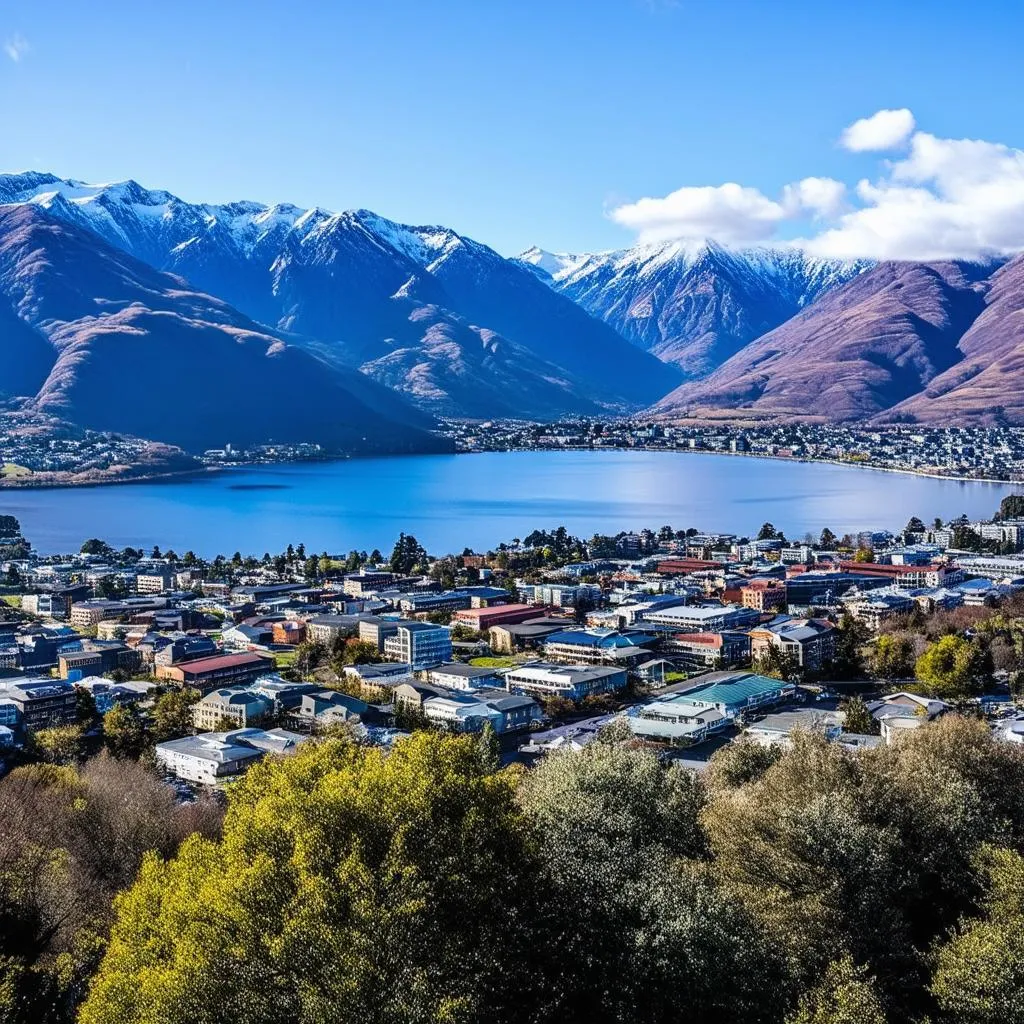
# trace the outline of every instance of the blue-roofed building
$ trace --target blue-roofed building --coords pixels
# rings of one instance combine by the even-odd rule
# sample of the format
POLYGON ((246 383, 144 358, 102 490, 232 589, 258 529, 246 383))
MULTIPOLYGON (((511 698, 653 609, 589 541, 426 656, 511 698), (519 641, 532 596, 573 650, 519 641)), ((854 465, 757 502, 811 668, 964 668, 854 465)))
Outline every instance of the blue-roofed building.
POLYGON ((610 629, 595 628, 570 630, 555 633, 548 637, 544 646, 544 655, 555 661, 579 664, 611 664, 627 666, 650 659, 652 645, 656 644, 656 638, 650 634, 639 632, 621 632, 610 629))
POLYGON ((748 711, 776 704, 791 697, 795 692, 795 684, 753 673, 740 671, 712 673, 690 681, 662 700, 699 709, 714 708, 731 720, 748 711))

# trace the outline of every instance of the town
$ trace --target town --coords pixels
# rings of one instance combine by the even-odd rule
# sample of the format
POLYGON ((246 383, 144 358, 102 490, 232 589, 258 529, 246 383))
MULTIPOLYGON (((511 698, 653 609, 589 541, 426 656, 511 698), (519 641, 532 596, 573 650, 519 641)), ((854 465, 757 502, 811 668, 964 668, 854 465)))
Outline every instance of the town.
POLYGON ((554 750, 580 748, 607 733, 699 769, 723 742, 788 743, 794 730, 811 729, 855 750, 875 746, 946 713, 983 715, 1006 743, 1024 742, 1024 716, 1014 702, 1024 691, 1024 498, 1010 496, 990 522, 911 520, 899 536, 888 532, 792 541, 768 522, 752 538, 663 527, 581 541, 563 530, 537 531, 485 553, 432 556, 404 533, 390 553, 309 554, 301 543, 277 555, 200 559, 193 552, 114 550, 95 537, 64 557, 38 557, 13 516, 0 520, 3 596, 0 632, 0 753, 11 765, 34 759, 68 763, 99 747, 151 753, 163 774, 192 785, 223 785, 268 753, 285 753, 316 737, 339 733, 386 748, 420 728, 482 735, 504 761, 530 763, 554 750))
POLYGON ((671 422, 618 419, 601 420, 580 418, 545 424, 517 421, 445 422, 445 432, 465 452, 516 450, 585 449, 635 449, 714 453, 842 463, 935 476, 1006 481, 1024 480, 1024 428, 905 425, 870 426, 834 423, 749 424, 678 425, 671 422))

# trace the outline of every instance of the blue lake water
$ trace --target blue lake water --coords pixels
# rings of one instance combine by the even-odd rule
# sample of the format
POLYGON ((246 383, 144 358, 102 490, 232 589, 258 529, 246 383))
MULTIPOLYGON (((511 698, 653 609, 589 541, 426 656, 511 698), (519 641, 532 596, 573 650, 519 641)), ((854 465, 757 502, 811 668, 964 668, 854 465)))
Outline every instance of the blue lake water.
POLYGON ((84 539, 95 536, 121 546, 191 549, 204 556, 275 552, 302 541, 309 551, 388 550, 400 531, 412 533, 433 553, 485 550, 539 528, 563 526, 580 536, 665 525, 752 534, 768 519, 794 539, 827 526, 838 534, 870 528, 900 529, 913 514, 922 518, 989 517, 1012 485, 941 480, 842 466, 721 455, 631 451, 568 451, 396 457, 240 468, 178 482, 0 493, 0 512, 17 515, 27 536, 44 554, 77 550, 84 539))

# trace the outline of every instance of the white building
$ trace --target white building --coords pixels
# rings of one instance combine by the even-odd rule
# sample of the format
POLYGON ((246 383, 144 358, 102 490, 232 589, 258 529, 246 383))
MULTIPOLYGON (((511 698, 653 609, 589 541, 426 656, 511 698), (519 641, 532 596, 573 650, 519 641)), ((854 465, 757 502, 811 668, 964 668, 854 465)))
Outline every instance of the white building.
POLYGON ((251 764, 268 754, 291 754, 307 737, 280 729, 263 730, 248 728, 222 732, 211 732, 164 742, 155 745, 155 755, 158 763, 172 774, 183 780, 204 784, 212 784, 221 779, 244 772, 251 764))

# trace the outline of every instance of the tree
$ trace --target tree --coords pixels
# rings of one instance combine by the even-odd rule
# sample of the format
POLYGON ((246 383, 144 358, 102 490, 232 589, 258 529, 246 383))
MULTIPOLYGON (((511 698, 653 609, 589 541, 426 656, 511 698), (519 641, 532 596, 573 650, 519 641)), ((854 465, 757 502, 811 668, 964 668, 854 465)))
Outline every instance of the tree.
POLYGON ((385 753, 333 740, 304 746, 293 757, 267 760, 253 767, 234 790, 220 842, 189 838, 171 861, 147 856, 134 886, 119 901, 109 946, 80 1015, 81 1024, 246 1020, 250 1024, 367 1020, 387 1024, 487 1020, 503 1024, 529 1017, 539 990, 532 977, 528 930, 532 881, 516 867, 529 862, 517 834, 513 776, 483 774, 473 740, 420 732, 385 753))
POLYGON ((778 532, 772 523, 768 522, 765 522, 760 529, 756 539, 759 540, 767 540, 774 539, 778 536, 778 532))
POLYGON ((840 960, 830 963, 820 984, 803 997, 796 1012, 787 1019, 787 1024, 886 1024, 886 1015, 874 987, 873 980, 863 967, 857 967, 847 955, 840 960))
POLYGON ((30 734, 28 746, 32 753, 41 760, 54 765, 73 765, 82 758, 83 729, 78 725, 63 725, 36 730, 30 734))
POLYGON ((875 559, 874 551, 869 547, 865 545, 860 545, 857 549, 854 555, 854 561, 858 563, 873 563, 875 559))
POLYGON ((1024 997, 1024 860, 1015 850, 987 847, 978 856, 979 868, 986 877, 988 888, 981 917, 963 922, 951 939, 939 948, 931 990, 939 1005, 943 1021, 976 1024, 1000 1024, 1020 1018, 1024 997))
POLYGON ((830 529, 826 527, 821 532, 819 540, 819 545, 822 550, 829 551, 834 550, 837 542, 837 537, 830 529))
POLYGON ((754 661, 754 670, 760 674, 768 677, 788 681, 798 678, 802 672, 797 656, 792 652, 770 644, 754 661))
POLYGON ((105 744, 111 755, 117 758, 136 758, 141 754, 147 743, 147 732, 143 721, 134 708, 121 704, 115 704, 103 717, 103 728, 105 744))
POLYGON ((408 575, 416 568, 425 565, 427 558, 427 552, 412 535, 407 535, 402 532, 396 542, 390 558, 390 565, 391 571, 399 574, 408 575))
POLYGON ((871 653, 869 663, 870 674, 875 678, 888 680, 908 678, 914 674, 915 667, 914 644, 909 637, 896 634, 884 633, 877 638, 871 653))
POLYGON ((193 730, 192 706, 202 697, 199 691, 189 688, 172 689, 159 696, 154 705, 152 716, 152 735, 154 742, 161 742, 191 734, 193 730))
POLYGON ((915 662, 916 689, 931 696, 947 700, 959 700, 977 692, 983 672, 983 660, 978 646, 962 637, 951 634, 940 638, 923 652, 915 662))
POLYGON ((478 739, 478 746, 482 764, 486 772, 494 772, 500 769, 501 763, 501 749, 499 737, 492 723, 488 721, 483 726, 478 739))
POLYGON ((873 735, 878 733, 878 724, 869 711, 862 697, 854 696, 842 702, 841 709, 844 715, 843 728, 845 732, 863 735, 873 735))
POLYGON ((108 543, 98 538, 92 538, 85 541, 81 546, 80 553, 84 555, 107 555, 113 553, 108 543))
POLYGON ((861 677, 864 671, 864 661, 862 649, 871 636, 867 626, 848 612, 844 612, 838 624, 835 655, 832 665, 832 673, 838 679, 855 679, 861 677))
POLYGON ((909 520, 904 529, 904 534, 920 534, 925 532, 926 528, 921 519, 916 516, 912 516, 909 520))
POLYGON ((161 551, 158 545, 154 545, 152 549, 150 557, 154 559, 158 559, 162 558, 161 551))

